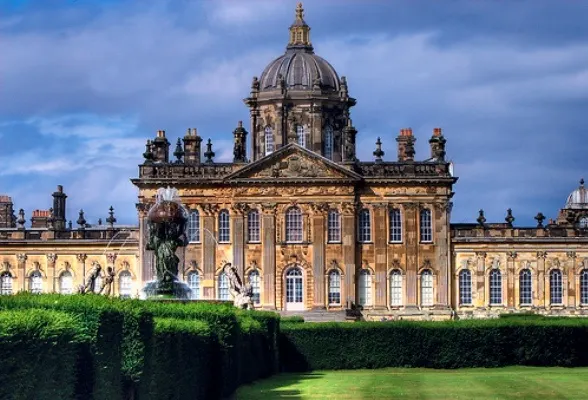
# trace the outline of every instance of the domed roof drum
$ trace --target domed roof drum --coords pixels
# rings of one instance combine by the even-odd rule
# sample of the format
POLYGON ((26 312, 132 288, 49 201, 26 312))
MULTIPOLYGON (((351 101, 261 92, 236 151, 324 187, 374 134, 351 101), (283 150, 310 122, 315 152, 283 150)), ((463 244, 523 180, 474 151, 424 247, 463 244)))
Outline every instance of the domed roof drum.
POLYGON ((286 88, 296 90, 312 90, 316 79, 320 81, 320 86, 323 91, 339 91, 340 87, 340 80, 334 68, 324 59, 305 49, 288 49, 285 54, 279 57, 270 63, 263 72, 260 79, 260 90, 276 90, 279 86, 280 77, 284 78, 286 88))
POLYGON ((259 80, 259 90, 264 91, 272 91, 280 88, 280 80, 284 78, 284 87, 290 90, 309 90, 317 89, 317 83, 322 91, 340 91, 340 80, 334 68, 325 60, 314 53, 310 38, 310 28, 304 20, 302 4, 299 3, 296 10, 296 17, 294 22, 290 27, 290 39, 285 54, 272 61, 264 70, 259 80))
POLYGON ((580 186, 576 189, 569 195, 567 199, 565 208, 570 209, 588 209, 588 190, 584 186, 584 182, 583 178, 580 182, 580 186))

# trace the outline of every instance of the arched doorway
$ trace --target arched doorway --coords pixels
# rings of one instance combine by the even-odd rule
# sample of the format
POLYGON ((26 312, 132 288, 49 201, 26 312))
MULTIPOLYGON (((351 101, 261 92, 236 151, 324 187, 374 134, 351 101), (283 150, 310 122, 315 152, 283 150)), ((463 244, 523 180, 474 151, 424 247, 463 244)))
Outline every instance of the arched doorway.
POLYGON ((302 269, 295 265, 286 272, 286 300, 285 309, 289 311, 295 311, 304 310, 304 283, 302 269))

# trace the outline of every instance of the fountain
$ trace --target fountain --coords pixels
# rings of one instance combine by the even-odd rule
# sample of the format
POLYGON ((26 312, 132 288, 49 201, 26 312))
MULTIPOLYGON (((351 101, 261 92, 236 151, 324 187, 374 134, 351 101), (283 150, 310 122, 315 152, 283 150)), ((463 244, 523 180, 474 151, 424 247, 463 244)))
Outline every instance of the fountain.
POLYGON ((148 282, 143 289, 146 299, 189 299, 191 291, 187 285, 178 279, 179 259, 176 253, 177 248, 187 245, 185 230, 188 212, 181 204, 176 188, 158 188, 155 204, 149 210, 147 214, 148 237, 146 246, 146 250, 153 250, 155 255, 156 280, 148 282))

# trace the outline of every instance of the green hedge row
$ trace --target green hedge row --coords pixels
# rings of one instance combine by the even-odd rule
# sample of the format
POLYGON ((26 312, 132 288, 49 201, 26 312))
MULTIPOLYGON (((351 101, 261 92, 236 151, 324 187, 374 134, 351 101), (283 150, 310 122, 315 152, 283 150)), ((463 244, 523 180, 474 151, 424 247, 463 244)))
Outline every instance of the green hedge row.
POLYGON ((583 319, 539 318, 520 319, 506 318, 507 319, 440 322, 387 322, 282 324, 280 343, 281 364, 284 371, 303 371, 319 369, 350 369, 396 367, 457 368, 472 367, 494 367, 511 365, 558 366, 588 366, 588 320, 583 319))
POLYGON ((0 383, 0 399, 26 399, 49 400, 60 399, 67 400, 76 398, 76 361, 84 348, 90 344, 91 339, 87 334, 85 325, 77 318, 62 312, 40 310, 0 311, 0 383))

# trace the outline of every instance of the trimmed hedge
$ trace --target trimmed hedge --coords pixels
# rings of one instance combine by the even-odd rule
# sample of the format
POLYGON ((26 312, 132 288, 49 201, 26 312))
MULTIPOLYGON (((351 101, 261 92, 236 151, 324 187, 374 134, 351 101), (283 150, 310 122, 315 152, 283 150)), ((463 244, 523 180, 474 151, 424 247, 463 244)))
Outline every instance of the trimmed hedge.
POLYGON ((76 398, 76 361, 83 347, 87 347, 92 339, 86 334, 84 324, 77 318, 62 312, 43 310, 0 311, 0 383, 0 399, 26 399, 49 400, 60 399, 67 400, 76 398))
POLYGON ((259 328, 251 333, 258 336, 256 340, 258 344, 254 344, 254 346, 259 346, 259 351, 258 360, 258 371, 253 379, 265 378, 270 376, 279 372, 279 340, 280 318, 279 314, 273 312, 246 310, 241 310, 237 309, 236 311, 238 318, 251 318, 260 324, 259 328))
POLYGON ((142 379, 139 391, 139 399, 148 399, 183 400, 188 399, 200 400, 211 399, 211 372, 209 365, 211 358, 212 338, 210 326, 205 321, 195 321, 166 318, 155 318, 155 332, 152 342, 153 352, 149 365, 150 379, 142 379))
POLYGON ((93 400, 114 400, 123 398, 121 368, 122 364, 123 316, 121 309, 114 300, 101 299, 97 296, 83 295, 70 295, 66 296, 57 294, 35 295, 28 293, 20 293, 13 296, 0 296, 0 310, 31 309, 51 309, 65 312, 78 318, 84 328, 85 334, 92 339, 83 346, 75 368, 77 378, 76 387, 76 397, 93 400))
POLYGON ((281 364, 284 371, 303 371, 319 369, 368 369, 392 367, 460 368, 471 367, 495 367, 511 365, 556 366, 588 366, 588 320, 582 319, 546 318, 533 318, 439 322, 383 322, 282 324, 280 346, 281 364))

